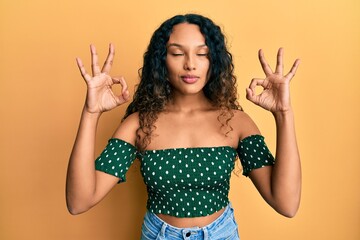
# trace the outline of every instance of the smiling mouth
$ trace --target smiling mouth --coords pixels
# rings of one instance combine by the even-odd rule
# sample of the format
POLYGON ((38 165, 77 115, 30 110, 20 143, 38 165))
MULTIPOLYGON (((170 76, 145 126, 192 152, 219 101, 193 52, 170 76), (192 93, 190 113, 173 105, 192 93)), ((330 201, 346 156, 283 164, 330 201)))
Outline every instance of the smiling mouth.
POLYGON ((198 76, 190 75, 184 75, 186 76, 181 76, 181 78, 185 83, 192 84, 196 82, 199 78, 198 76))

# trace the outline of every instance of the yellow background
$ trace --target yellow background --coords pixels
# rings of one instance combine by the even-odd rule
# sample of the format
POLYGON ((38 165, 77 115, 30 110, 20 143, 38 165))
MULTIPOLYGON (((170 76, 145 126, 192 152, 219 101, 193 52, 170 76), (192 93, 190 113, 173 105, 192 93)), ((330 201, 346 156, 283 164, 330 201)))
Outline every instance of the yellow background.
MULTIPOLYGON (((359 138, 360 112, 360 78, 360 0, 320 0, 316 1, 266 0, 241 1, 183 0, 123 1, 119 0, 87 1, 0 0, 0 172, 0 239, 81 239, 138 239, 143 215, 145 211, 146 194, 137 163, 129 170, 127 183, 119 185, 97 206, 81 216, 72 216, 66 211, 64 190, 67 163, 76 132, 86 89, 75 63, 75 57, 81 57, 89 70, 89 43, 95 43, 102 59, 106 56, 108 43, 114 42, 117 53, 112 74, 125 76, 131 90, 138 81, 137 72, 142 63, 142 57, 153 31, 166 19, 176 14, 192 12, 206 15, 224 28, 236 66, 240 103, 257 123, 273 152, 275 147, 275 127, 272 115, 256 107, 245 100, 245 89, 251 78, 264 76, 257 59, 257 49, 263 48, 269 61, 274 65, 277 48, 281 46, 285 48, 285 66, 288 71, 295 57, 301 58, 302 62, 292 83, 292 100, 295 111, 297 134, 302 159, 303 175, 303 192, 300 210, 294 219, 287 219, 277 214, 265 203, 247 178, 232 176, 230 197, 235 209, 242 239, 291 240, 317 239, 335 240, 339 239, 360 240, 360 142, 359 138)), ((99 126, 97 148, 99 153, 122 118, 126 105, 103 115, 99 126)))

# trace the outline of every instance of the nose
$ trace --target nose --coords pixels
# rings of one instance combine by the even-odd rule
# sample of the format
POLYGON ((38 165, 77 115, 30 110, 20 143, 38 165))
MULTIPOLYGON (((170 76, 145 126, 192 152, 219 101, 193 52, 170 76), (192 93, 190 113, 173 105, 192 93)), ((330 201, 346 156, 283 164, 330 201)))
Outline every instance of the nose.
POLYGON ((191 56, 186 56, 184 65, 184 69, 189 71, 194 70, 196 69, 195 64, 194 58, 191 56))

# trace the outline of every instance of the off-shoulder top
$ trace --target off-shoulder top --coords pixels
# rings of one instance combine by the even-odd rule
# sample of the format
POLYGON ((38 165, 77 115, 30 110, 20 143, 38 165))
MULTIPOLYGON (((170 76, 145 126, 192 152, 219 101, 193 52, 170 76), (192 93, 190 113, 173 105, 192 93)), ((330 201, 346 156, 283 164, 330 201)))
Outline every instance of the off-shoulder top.
POLYGON ((238 155, 243 168, 243 175, 248 176, 250 172, 254 169, 273 165, 275 161, 264 141, 264 137, 260 135, 252 135, 240 141, 237 149, 227 146, 184 148, 176 148, 157 150, 148 150, 141 153, 132 145, 120 139, 113 138, 109 140, 108 144, 100 156, 95 160, 95 169, 115 176, 119 178, 119 183, 126 181, 126 172, 137 157, 141 162, 141 174, 146 185, 148 194, 147 209, 152 212, 166 214, 178 217, 196 217, 209 215, 225 207, 229 202, 228 195, 230 187, 230 181, 231 173, 234 168, 235 161, 238 155))

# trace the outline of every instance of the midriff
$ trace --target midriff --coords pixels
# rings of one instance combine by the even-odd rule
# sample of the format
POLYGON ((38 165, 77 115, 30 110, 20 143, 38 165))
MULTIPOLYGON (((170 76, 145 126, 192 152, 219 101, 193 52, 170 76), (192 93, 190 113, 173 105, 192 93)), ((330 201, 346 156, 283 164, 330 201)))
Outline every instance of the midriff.
POLYGON ((181 218, 163 214, 157 214, 158 217, 168 224, 179 228, 180 228, 203 227, 212 223, 213 222, 224 212, 225 208, 222 208, 222 209, 210 215, 206 216, 199 217, 185 218, 181 218))

